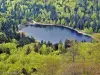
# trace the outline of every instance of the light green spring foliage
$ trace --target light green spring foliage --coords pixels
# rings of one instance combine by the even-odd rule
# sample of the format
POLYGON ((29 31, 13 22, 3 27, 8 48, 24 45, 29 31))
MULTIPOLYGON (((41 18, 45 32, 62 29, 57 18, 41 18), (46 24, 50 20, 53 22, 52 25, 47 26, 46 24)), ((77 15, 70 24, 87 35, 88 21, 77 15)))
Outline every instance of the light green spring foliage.
MULTIPOLYGON (((23 68, 25 68, 28 74, 30 75, 31 71, 32 73, 32 68, 36 68, 38 71, 39 69, 39 74, 38 75, 40 74, 40 72, 43 73, 45 72, 45 74, 50 73, 50 72, 52 70, 52 67, 56 66, 54 67, 56 68, 53 68, 58 70, 59 65, 58 67, 57 63, 61 64, 59 62, 61 57, 56 55, 50 56, 52 55, 40 55, 39 53, 35 53, 34 50, 34 44, 25 46, 23 48, 19 48, 17 49, 15 44, 13 43, 8 43, 6 44, 1 44, 0 46, 0 50, 2 47, 2 50, 9 48, 11 53, 11 55, 6 54, 4 53, 0 54, 0 75, 6 75, 4 74, 9 75, 11 72, 11 75, 14 75, 14 73, 20 75, 21 75, 22 69, 23 68), (30 48, 31 52, 30 54, 26 55, 26 52, 28 47, 30 48), (51 65, 51 70, 50 71, 49 70, 48 68, 50 67, 51 65), (45 71, 46 68, 46 70, 48 69, 48 73, 47 71, 45 71), (50 65, 48 66, 48 64, 52 64, 50 65)), ((43 54, 45 54, 44 50, 46 49, 43 47, 41 47, 41 52, 42 50, 43 54)))
MULTIPOLYGON (((42 53, 42 55, 41 55, 38 53, 34 52, 34 43, 27 45, 23 47, 17 48, 15 43, 3 43, 5 44, 0 44, 0 49, 5 50, 9 48, 10 52, 10 54, 5 53, 0 54, 0 75, 24 75, 22 68, 23 69, 24 67, 24 71, 29 75, 67 75, 65 74, 72 75, 75 68, 79 70, 75 70, 75 73, 79 73, 79 72, 83 73, 81 75, 85 74, 87 75, 92 74, 94 75, 94 73, 100 71, 100 69, 98 69, 98 65, 100 68, 100 47, 100 43, 81 43, 73 44, 71 48, 69 49, 68 50, 66 54, 62 54, 58 55, 57 51, 52 52, 52 51, 48 54, 49 53, 45 50, 48 50, 45 44, 42 45, 40 49, 40 50, 42 53), (34 73, 32 68, 34 68, 38 71, 35 72, 34 73), (94 71, 90 69, 91 65, 93 69, 95 69, 94 71), (30 49, 30 51, 27 55, 27 50, 30 49), (86 71, 85 73, 84 71, 84 67, 86 71), (74 59, 74 63, 73 61, 74 59)), ((61 46, 59 46, 59 51, 61 48, 61 46)), ((52 49, 51 47, 50 49, 52 49)))

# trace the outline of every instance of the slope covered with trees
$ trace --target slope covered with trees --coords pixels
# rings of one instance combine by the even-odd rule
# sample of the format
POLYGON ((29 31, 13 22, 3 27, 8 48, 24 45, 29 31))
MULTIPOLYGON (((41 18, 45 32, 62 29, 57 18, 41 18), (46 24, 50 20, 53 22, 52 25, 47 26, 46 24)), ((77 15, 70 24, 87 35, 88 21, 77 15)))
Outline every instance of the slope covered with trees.
POLYGON ((60 42, 56 44, 53 44, 49 42, 38 42, 32 37, 25 36, 25 33, 18 33, 18 25, 21 24, 23 25, 30 21, 34 20, 38 22, 46 23, 59 24, 63 25, 68 26, 82 30, 83 30, 88 33, 99 32, 100 32, 100 0, 0 0, 0 75, 100 75, 100 34, 95 34, 94 36, 94 40, 91 42, 78 42, 69 40, 65 40, 63 44, 60 40, 60 42))
POLYGON ((100 32, 100 21, 99 23, 100 17, 99 13, 100 9, 100 1, 98 0, 0 0, 0 28, 3 32, 8 33, 14 33, 17 29, 18 31, 18 24, 24 24, 28 21, 34 20, 38 22, 48 23, 59 24, 67 25, 68 26, 82 30, 83 30, 88 33, 96 32, 100 32))
POLYGON ((64 44, 60 42, 58 44, 52 45, 50 42, 46 43, 40 42, 42 43, 34 43, 28 44, 22 47, 17 47, 18 43, 18 42, 13 40, 12 42, 0 44, 0 75, 99 75, 100 73, 100 42, 86 43, 79 43, 72 41, 70 41, 66 40, 64 44))

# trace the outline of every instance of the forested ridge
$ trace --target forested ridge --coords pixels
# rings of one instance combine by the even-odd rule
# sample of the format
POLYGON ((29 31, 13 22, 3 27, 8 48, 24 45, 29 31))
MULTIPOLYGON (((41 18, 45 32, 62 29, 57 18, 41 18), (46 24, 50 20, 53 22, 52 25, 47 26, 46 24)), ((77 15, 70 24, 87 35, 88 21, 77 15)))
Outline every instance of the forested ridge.
POLYGON ((17 30, 17 25, 20 24, 24 24, 28 21, 34 20, 38 22, 49 23, 57 24, 61 24, 73 27, 78 29, 83 30, 88 33, 96 32, 100 32, 100 21, 99 23, 100 17, 99 13, 100 9, 100 1, 98 0, 0 0, 0 17, 1 21, 0 23, 0 27, 2 31, 12 33, 17 30), (7 30, 4 29, 6 28, 7 30))
POLYGON ((99 35, 100 29, 100 0, 0 0, 0 75, 100 75, 100 33, 99 35), (26 22, 32 22, 32 20, 36 21, 36 22, 52 24, 58 24, 67 26, 81 30, 89 34, 96 33, 98 34, 93 35, 93 39, 94 38, 92 42, 84 42, 86 41, 79 42, 72 40, 68 40, 67 38, 63 44, 59 39, 59 43, 53 44, 52 43, 48 41, 48 42, 43 41, 39 42, 34 39, 34 37, 29 37, 24 34, 26 33, 19 33, 18 30, 18 26, 19 24, 24 25, 28 23, 26 22))

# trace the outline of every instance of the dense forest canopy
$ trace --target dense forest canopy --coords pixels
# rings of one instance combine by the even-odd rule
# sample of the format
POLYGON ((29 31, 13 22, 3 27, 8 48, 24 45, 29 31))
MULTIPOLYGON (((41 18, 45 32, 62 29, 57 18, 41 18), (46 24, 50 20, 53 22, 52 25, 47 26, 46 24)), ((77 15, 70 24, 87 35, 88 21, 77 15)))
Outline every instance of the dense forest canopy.
POLYGON ((98 0, 0 0, 0 30, 6 33, 13 33, 18 29, 17 25, 20 24, 25 24, 27 21, 34 20, 38 22, 49 23, 57 24, 61 24, 73 27, 78 29, 83 30, 88 33, 96 32, 100 32, 100 21, 99 23, 100 17, 99 13, 100 11, 100 1, 98 0), (8 30, 5 30, 6 29, 8 30))
POLYGON ((100 25, 100 0, 0 0, 0 75, 100 75, 100 25), (88 42, 82 41, 84 42, 79 42, 71 40, 66 39, 64 43, 62 43, 59 39, 59 43, 53 44, 50 42, 45 42, 43 41, 39 42, 34 39, 34 37, 29 37, 24 34, 26 33, 19 33, 18 30, 18 26, 19 24, 24 25, 29 22, 33 22, 31 21, 33 20, 37 22, 43 23, 58 24, 72 27, 83 31, 90 34, 93 33, 98 33, 93 35, 94 40, 92 42, 88 42))
POLYGON ((82 42, 79 43, 74 41, 70 41, 66 40, 64 44, 60 41, 58 44, 52 45, 53 44, 49 42, 47 43, 43 42, 39 43, 34 43, 28 44, 22 47, 17 47, 18 43, 16 40, 12 40, 12 42, 0 44, 0 75, 76 75, 99 75, 100 73, 100 42, 86 43, 87 42, 82 43, 82 42))

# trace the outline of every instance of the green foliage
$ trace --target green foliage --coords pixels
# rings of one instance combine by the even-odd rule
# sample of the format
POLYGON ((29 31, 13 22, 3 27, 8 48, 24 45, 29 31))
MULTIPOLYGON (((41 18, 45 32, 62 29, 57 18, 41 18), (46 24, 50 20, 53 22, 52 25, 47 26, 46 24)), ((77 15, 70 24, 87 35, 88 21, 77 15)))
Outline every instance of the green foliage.
POLYGON ((40 53, 43 54, 47 54, 46 45, 44 43, 40 49, 40 53))
POLYGON ((5 42, 9 41, 8 40, 5 34, 1 32, 0 33, 0 43, 5 42))
POLYGON ((72 73, 76 72, 79 73, 80 71, 83 75, 84 74, 84 70, 89 72, 85 72, 87 75, 88 73, 93 74, 96 72, 98 72, 98 67, 96 66, 100 66, 100 48, 100 44, 99 42, 89 43, 83 43, 69 42, 66 40, 67 42, 65 46, 64 45, 62 42, 59 42, 58 46, 58 50, 53 50, 55 49, 54 47, 55 45, 48 46, 50 45, 46 44, 42 44, 42 45, 39 43, 34 43, 26 45, 22 47, 16 47, 17 44, 15 43, 8 43, 0 44, 0 49, 4 51, 4 52, 0 54, 0 71, 1 75, 8 74, 6 75, 12 74, 10 75, 18 74, 16 75, 21 75, 25 74, 30 75, 36 74, 37 75, 66 75, 66 71, 68 75, 72 75, 72 73), (95 68, 95 70, 93 72, 88 70, 90 70, 90 68, 91 64, 94 65, 93 68, 95 68), (37 44, 39 51, 37 52, 34 51, 35 47, 35 44, 37 44), (9 49, 10 54, 6 53, 4 53, 7 52, 3 50, 9 49), (80 64, 87 64, 87 66, 85 65, 86 66, 81 66, 81 71, 80 68, 80 64), (92 64, 92 63, 96 63, 98 64, 92 64), (73 69, 77 69, 78 70, 75 70, 73 69), (71 69, 72 71, 69 71, 71 69), (74 68, 72 67, 75 66, 74 68), (65 47, 66 45, 66 49, 65 47), (72 63, 73 61, 73 65, 72 63), (88 65, 88 69, 87 67, 88 65), (85 69, 83 68, 85 67, 85 69), (68 44, 69 43, 71 44, 68 44), (72 65, 74 66, 71 66, 72 65))
POLYGON ((46 75, 57 75, 57 73, 60 69, 61 66, 60 61, 61 60, 59 56, 54 56, 56 57, 50 56, 46 56, 48 57, 45 57, 43 64, 40 70, 38 71, 40 71, 39 74, 46 75))
POLYGON ((83 29, 91 27, 93 30, 93 32, 99 32, 100 27, 97 25, 99 24, 94 22, 97 21, 99 22, 100 17, 99 14, 100 5, 100 1, 96 0, 98 1, 90 0, 92 1, 84 0, 58 0, 60 1, 52 0, 29 0, 24 2, 23 0, 19 1, 13 0, 14 1, 10 0, 4 0, 6 1, 1 0, 0 3, 1 4, 0 7, 0 31, 2 31, 9 35, 6 36, 12 37, 14 36, 8 36, 12 33, 18 30, 18 24, 23 24, 23 25, 27 23, 32 22, 32 20, 34 20, 38 22, 47 23, 60 24, 70 26, 74 28, 79 28, 77 29, 83 30, 83 29), (92 21, 94 25, 91 25, 91 23, 92 21), (8 30, 5 30, 6 29, 8 30))
POLYGON ((84 29, 85 32, 89 34, 92 34, 93 33, 93 29, 90 27, 89 29, 87 28, 84 29))
POLYGON ((26 24, 27 20, 25 19, 23 19, 22 22, 22 24, 26 24))
POLYGON ((16 34, 16 32, 18 29, 18 24, 25 24, 31 22, 34 20, 38 22, 47 23, 60 24, 70 26, 74 28, 80 29, 85 31, 85 32, 90 34, 94 32, 100 32, 100 21, 99 23, 100 17, 99 13, 100 7, 100 0, 0 0, 0 75, 76 75, 80 74, 81 75, 99 75, 100 73, 100 35, 98 34, 93 37, 95 41, 89 43, 87 42, 78 42, 67 40, 63 43, 61 41, 57 44, 51 44, 50 42, 46 43, 41 42, 43 43, 36 42, 34 38, 32 37, 30 38, 25 36, 24 33, 20 33, 16 34))

